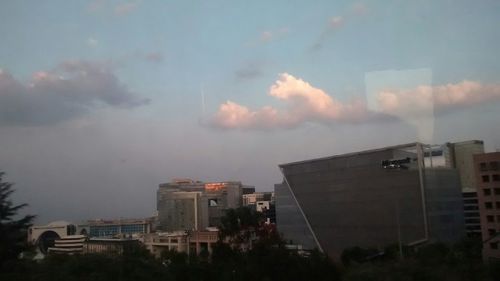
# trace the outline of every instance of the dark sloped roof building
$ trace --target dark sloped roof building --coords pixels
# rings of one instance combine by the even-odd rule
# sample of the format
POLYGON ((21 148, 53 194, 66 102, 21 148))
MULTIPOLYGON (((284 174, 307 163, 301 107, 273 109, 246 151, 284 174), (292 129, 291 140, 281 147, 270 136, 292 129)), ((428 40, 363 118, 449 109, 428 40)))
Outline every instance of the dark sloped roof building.
POLYGON ((345 248, 356 246, 382 248, 390 244, 400 243, 406 245, 418 244, 428 241, 454 241, 462 237, 464 232, 463 206, 459 178, 457 170, 433 164, 443 162, 433 158, 432 147, 417 143, 390 147, 279 165, 284 178, 283 183, 275 185, 277 227, 286 239, 305 248, 317 248, 337 258, 345 248))

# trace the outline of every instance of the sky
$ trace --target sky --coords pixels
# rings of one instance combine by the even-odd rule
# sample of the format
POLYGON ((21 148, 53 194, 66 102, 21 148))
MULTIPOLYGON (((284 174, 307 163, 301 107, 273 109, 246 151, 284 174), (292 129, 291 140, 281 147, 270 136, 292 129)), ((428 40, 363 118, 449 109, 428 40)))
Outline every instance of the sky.
POLYGON ((30 204, 24 211, 38 216, 37 224, 58 220, 78 221, 97 218, 144 217, 154 214, 158 184, 177 178, 211 181, 237 180, 267 192, 282 180, 278 164, 417 141, 433 144, 474 139, 484 140, 487 152, 500 149, 500 16, 500 2, 494 0, 466 1, 270 1, 0 1, 0 170, 6 173, 5 180, 15 183, 14 201, 30 204))

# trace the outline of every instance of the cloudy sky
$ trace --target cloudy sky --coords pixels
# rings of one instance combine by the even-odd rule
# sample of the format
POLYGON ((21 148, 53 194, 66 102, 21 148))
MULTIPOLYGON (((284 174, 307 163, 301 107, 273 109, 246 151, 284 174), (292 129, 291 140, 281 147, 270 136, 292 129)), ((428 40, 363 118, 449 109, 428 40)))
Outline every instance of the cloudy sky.
POLYGON ((500 149, 500 2, 492 0, 476 1, 313 1, 183 1, 0 1, 0 170, 7 173, 6 180, 16 183, 15 201, 30 203, 28 211, 39 215, 38 222, 62 219, 75 221, 88 218, 142 217, 154 213, 157 184, 178 177, 187 177, 199 180, 240 180, 261 190, 271 190, 281 179, 277 164, 415 141, 434 143, 483 138, 489 151, 500 149))

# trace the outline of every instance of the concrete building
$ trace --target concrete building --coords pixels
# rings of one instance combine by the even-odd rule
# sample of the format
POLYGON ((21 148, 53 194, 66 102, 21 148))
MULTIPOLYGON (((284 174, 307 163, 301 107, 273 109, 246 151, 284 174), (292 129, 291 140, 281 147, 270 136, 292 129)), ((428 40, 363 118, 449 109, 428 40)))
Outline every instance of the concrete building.
POLYGON ((245 206, 255 205, 257 201, 269 201, 271 204, 274 203, 275 198, 274 197, 274 192, 253 192, 255 193, 243 194, 242 197, 242 205, 245 206))
POLYGON ((133 251, 138 248, 140 244, 138 239, 118 238, 89 238, 84 244, 83 249, 83 253, 94 253, 112 255, 121 255, 127 252, 133 251))
POLYGON ((84 225, 77 225, 64 221, 55 221, 45 225, 41 225, 33 226, 28 229, 28 242, 33 245, 37 246, 38 250, 44 255, 48 253, 48 247, 54 247, 57 240, 58 240, 78 234, 85 235, 88 233, 88 227, 84 225))
POLYGON ((85 235, 70 235, 68 236, 64 236, 54 241, 55 242, 52 247, 48 247, 47 252, 50 254, 79 254, 83 252, 84 244, 87 238, 85 235))
POLYGON ((121 219, 105 220, 101 219, 93 220, 88 220, 87 223, 89 230, 89 237, 116 237, 120 236, 122 237, 135 235, 139 234, 150 233, 152 230, 153 218, 148 218, 144 219, 121 219))
POLYGON ((483 256, 485 260, 493 260, 500 261, 500 152, 493 152, 495 153, 474 154, 474 164, 476 177, 476 181, 478 185, 477 195, 479 203, 479 208, 481 220, 483 247, 483 256))
POLYGON ((211 255, 214 246, 218 239, 218 230, 207 230, 205 231, 186 231, 164 232, 151 233, 144 236, 144 243, 146 247, 151 253, 157 257, 160 257, 162 252, 172 250, 189 254, 201 254, 205 252, 209 255, 211 255))
POLYGON ((284 178, 284 182, 275 186, 277 222, 278 230, 283 233, 286 239, 307 248, 316 247, 337 258, 345 248, 356 246, 381 248, 393 243, 412 245, 434 240, 445 241, 455 241, 464 235, 463 205, 460 184, 457 169, 446 168, 446 163, 438 165, 430 147, 417 143, 390 147, 280 165, 284 178))
POLYGON ((188 231, 176 231, 174 232, 159 232, 147 234, 144 236, 144 240, 143 242, 146 247, 155 257, 159 258, 163 252, 171 250, 179 252, 188 252, 188 231))
POLYGON ((462 190, 462 193, 464 208, 465 230, 468 237, 481 237, 481 228, 479 206, 477 192, 475 188, 473 189, 468 189, 462 190))
POLYGON ((457 169, 459 173, 462 190, 465 191, 477 188, 477 183, 475 173, 475 169, 474 164, 473 155, 478 154, 484 153, 484 142, 480 140, 469 140, 471 141, 458 142, 449 144, 451 145, 453 153, 452 156, 452 167, 457 169))
POLYGON ((160 184, 157 194, 157 206, 159 226, 159 230, 163 231, 192 230, 202 230, 208 227, 215 226, 219 226, 221 218, 225 215, 225 210, 232 208, 236 208, 241 206, 242 191, 243 185, 239 182, 211 182, 207 183, 185 179, 179 179, 169 183, 160 184))

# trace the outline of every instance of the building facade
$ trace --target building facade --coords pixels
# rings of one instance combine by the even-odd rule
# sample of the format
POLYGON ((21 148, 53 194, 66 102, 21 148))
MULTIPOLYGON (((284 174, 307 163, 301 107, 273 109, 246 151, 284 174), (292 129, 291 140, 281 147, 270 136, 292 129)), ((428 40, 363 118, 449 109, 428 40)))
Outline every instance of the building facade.
POLYGON ((107 220, 99 219, 86 221, 89 229, 89 237, 116 237, 120 236, 122 237, 131 236, 139 234, 150 233, 152 230, 153 218, 148 218, 144 219, 119 219, 107 220))
POLYGON ((337 258, 345 248, 356 246, 381 248, 394 243, 410 245, 436 240, 443 241, 455 241, 464 235, 463 207, 458 172, 444 165, 437 165, 437 159, 429 159, 433 156, 432 149, 419 143, 391 147, 280 165, 284 180, 282 184, 276 185, 276 209, 278 230, 284 234, 285 239, 289 239, 305 248, 316 247, 337 258))
POLYGON ((180 179, 170 183, 160 184, 157 194, 157 208, 158 214, 159 230, 168 232, 182 230, 202 230, 208 227, 215 226, 219 226, 226 210, 230 208, 236 208, 241 206, 242 191, 243 185, 239 182, 211 182, 207 183, 185 179, 180 179))
POLYGON ((78 254, 83 252, 84 244, 87 238, 85 235, 68 235, 70 236, 65 236, 55 240, 53 247, 48 247, 47 252, 50 254, 78 254))
POLYGON ((158 232, 149 234, 144 236, 144 243, 146 247, 151 253, 157 257, 160 257, 163 252, 168 251, 175 251, 190 254, 195 254, 199 255, 204 253, 211 255, 215 244, 218 240, 218 231, 176 231, 172 232, 158 232))
POLYGON ((474 163, 476 174, 476 180, 478 184, 477 197, 478 197, 481 220, 483 247, 483 257, 487 260, 493 260, 500 261, 500 152, 493 153, 475 154, 474 156, 474 163))
POLYGON ((39 225, 31 226, 28 230, 28 239, 27 237, 29 243, 36 246, 39 252, 44 255, 48 253, 48 249, 55 246, 56 241, 63 239, 63 238, 73 236, 78 234, 82 235, 86 235, 88 232, 88 227, 85 225, 77 225, 64 221, 55 221, 45 225, 39 225))

